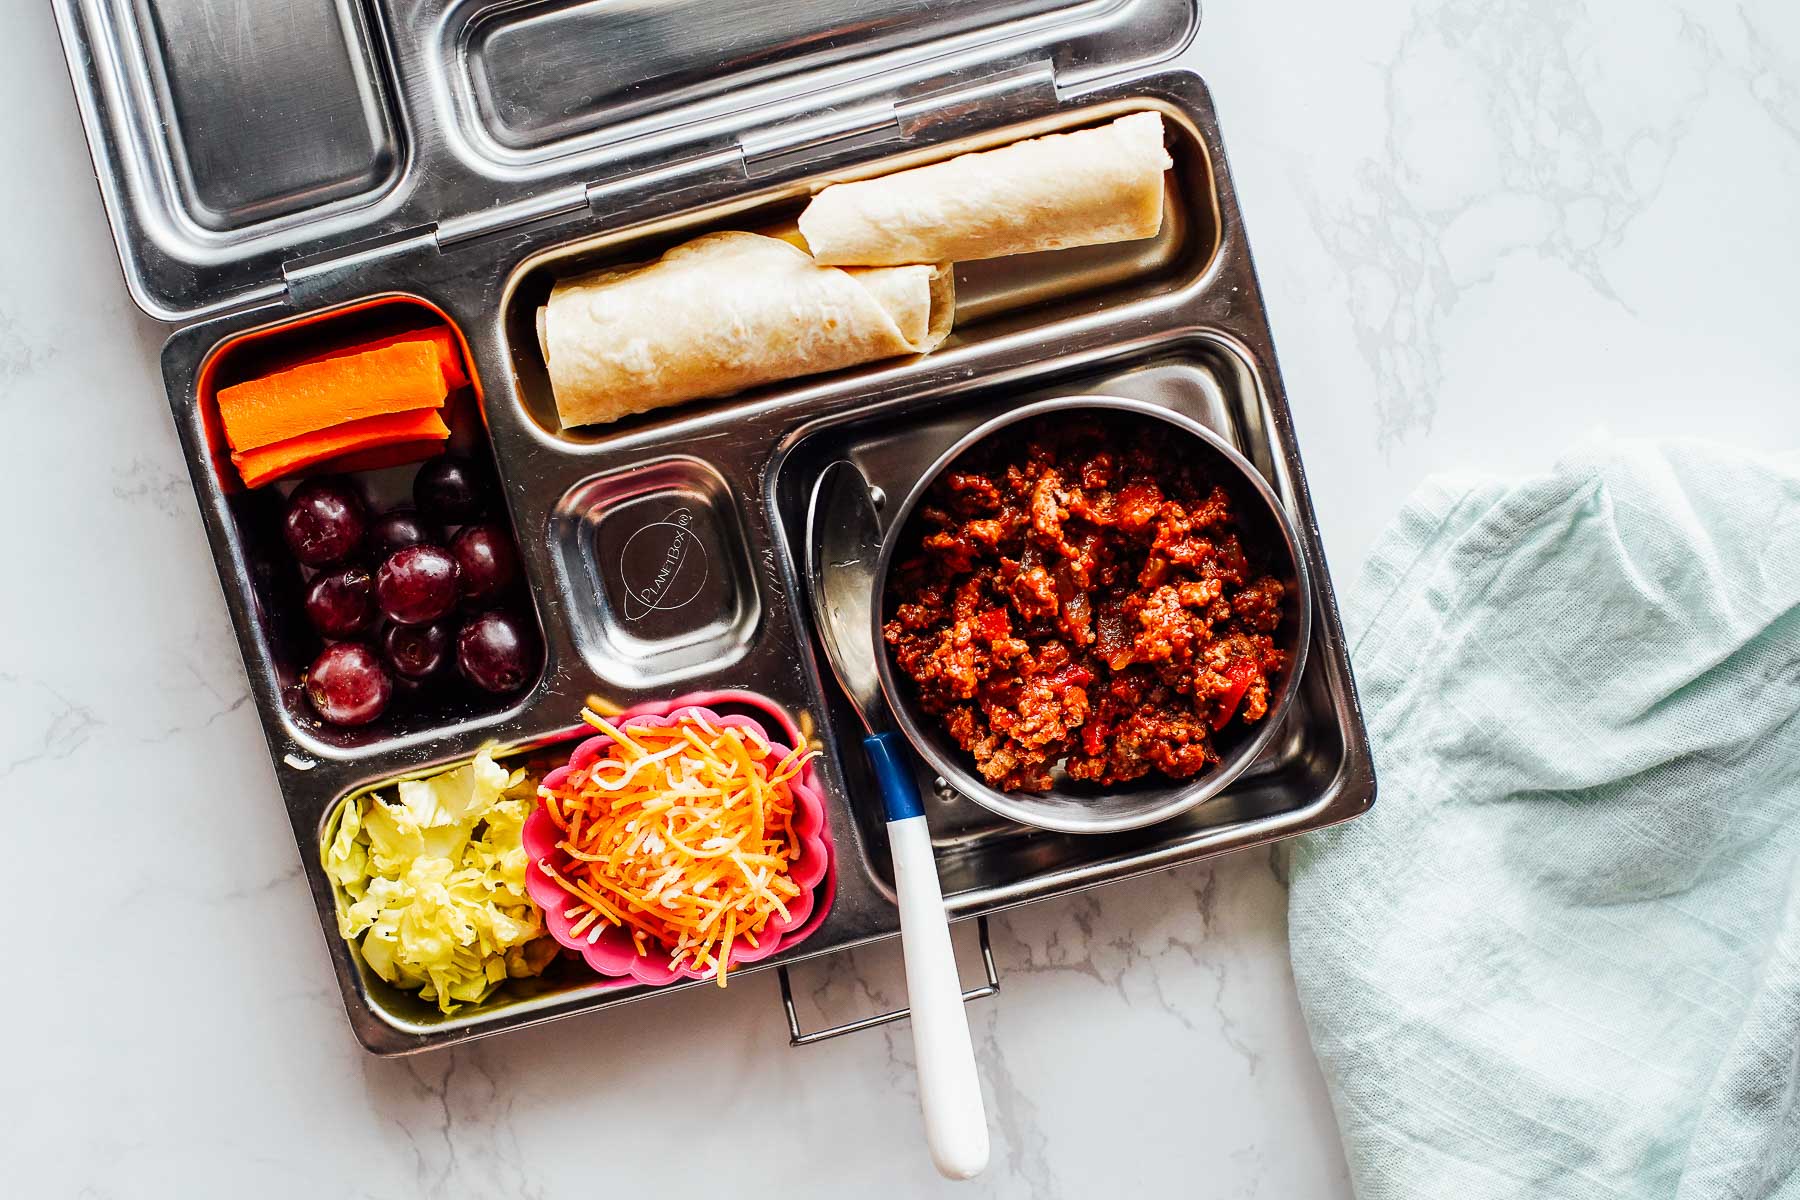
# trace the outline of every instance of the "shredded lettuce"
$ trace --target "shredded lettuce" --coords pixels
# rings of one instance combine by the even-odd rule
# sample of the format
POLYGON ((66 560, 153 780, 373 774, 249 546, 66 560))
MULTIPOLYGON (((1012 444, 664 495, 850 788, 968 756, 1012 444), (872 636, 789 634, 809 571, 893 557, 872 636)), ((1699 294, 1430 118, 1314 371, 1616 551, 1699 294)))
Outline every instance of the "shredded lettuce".
POLYGON ((520 833, 533 803, 537 783, 525 770, 506 771, 484 749, 471 764, 426 779, 401 783, 392 802, 375 793, 341 807, 323 853, 324 868, 340 888, 337 916, 342 937, 359 942, 365 962, 383 979, 402 988, 418 990, 446 1014, 486 998, 506 979, 535 976, 556 956, 556 946, 525 889, 527 859, 520 833))

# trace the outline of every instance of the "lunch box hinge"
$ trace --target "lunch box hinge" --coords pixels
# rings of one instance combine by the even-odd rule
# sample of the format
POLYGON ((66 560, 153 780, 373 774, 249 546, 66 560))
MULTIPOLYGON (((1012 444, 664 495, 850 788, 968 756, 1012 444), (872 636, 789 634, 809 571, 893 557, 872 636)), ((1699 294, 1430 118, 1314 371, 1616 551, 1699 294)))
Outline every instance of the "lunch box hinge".
POLYGON ((324 253, 298 257, 282 262, 282 276, 290 302, 304 307, 309 298, 328 294, 336 282, 349 275, 363 275, 374 264, 396 257, 426 249, 439 249, 437 226, 433 223, 387 234, 324 253))
POLYGON ((848 150, 892 140, 901 135, 892 101, 884 101, 787 123, 742 135, 739 140, 746 172, 751 178, 766 176, 793 165, 801 165, 848 150))
POLYGON ((972 81, 963 81, 952 87, 923 90, 908 95, 896 106, 895 115, 901 136, 911 139, 930 126, 949 123, 966 126, 976 116, 984 126, 1055 111, 1060 98, 1054 65, 1046 58, 1013 64, 972 81))
POLYGON ((618 222, 681 206, 681 198, 719 187, 740 187, 747 173, 737 145, 725 141, 675 160, 650 165, 634 162, 620 167, 615 173, 585 185, 585 204, 592 212, 618 222))
POLYGON ((922 131, 938 125, 950 125, 956 133, 1055 110, 1059 97, 1054 66, 1047 58, 1007 64, 972 81, 961 76, 952 84, 939 77, 904 92, 900 97, 821 114, 745 134, 739 138, 746 174, 752 178, 767 176, 792 166, 806 166, 862 147, 915 138, 922 131))
POLYGON ((446 251, 474 240, 584 213, 588 207, 586 192, 582 187, 566 187, 560 190, 529 196, 522 201, 495 206, 457 217, 445 218, 438 223, 436 235, 439 248, 446 251))

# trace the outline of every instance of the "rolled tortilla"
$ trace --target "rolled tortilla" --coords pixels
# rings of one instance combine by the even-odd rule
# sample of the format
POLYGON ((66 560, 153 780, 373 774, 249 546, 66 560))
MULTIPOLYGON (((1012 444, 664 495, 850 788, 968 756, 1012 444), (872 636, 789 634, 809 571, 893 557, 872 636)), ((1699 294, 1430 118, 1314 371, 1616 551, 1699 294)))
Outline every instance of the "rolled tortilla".
POLYGON ((1107 125, 1066 134, 1049 135, 870 180, 829 186, 814 197, 799 219, 799 227, 816 261, 829 264, 874 265, 971 260, 1152 237, 1160 231, 1163 215, 1163 172, 1173 164, 1164 147, 1162 115, 1149 111, 1120 118, 1107 125))
POLYGON ((860 270, 820 266, 802 250, 774 237, 723 231, 675 247, 654 263, 560 281, 540 315, 540 337, 559 414, 565 427, 595 424, 694 399, 726 395, 756 385, 936 348, 950 332, 954 308, 953 278, 947 266, 926 265, 860 270))

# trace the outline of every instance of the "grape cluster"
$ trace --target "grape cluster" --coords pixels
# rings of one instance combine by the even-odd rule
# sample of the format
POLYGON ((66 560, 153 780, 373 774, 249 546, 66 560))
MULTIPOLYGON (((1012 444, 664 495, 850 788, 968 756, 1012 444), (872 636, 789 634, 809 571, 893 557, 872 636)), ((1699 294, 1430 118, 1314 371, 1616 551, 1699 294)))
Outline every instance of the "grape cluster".
POLYGON ((318 716, 334 726, 364 726, 383 716, 398 693, 418 694, 454 684, 449 668, 482 692, 501 695, 518 691, 530 679, 538 654, 533 627, 508 606, 520 577, 517 550, 478 471, 468 460, 446 455, 423 464, 413 482, 414 505, 372 515, 356 485, 341 476, 306 480, 289 495, 282 521, 286 543, 295 560, 314 572, 305 592, 305 609, 312 626, 328 644, 305 672, 305 695, 318 716))

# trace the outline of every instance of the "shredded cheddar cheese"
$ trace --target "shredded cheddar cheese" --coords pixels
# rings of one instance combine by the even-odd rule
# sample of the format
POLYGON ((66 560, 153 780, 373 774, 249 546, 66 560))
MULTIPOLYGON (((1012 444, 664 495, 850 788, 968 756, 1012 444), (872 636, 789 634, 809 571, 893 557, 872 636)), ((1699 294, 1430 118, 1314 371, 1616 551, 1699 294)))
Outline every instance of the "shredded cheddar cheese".
POLYGON ((629 930, 639 955, 649 955, 653 943, 669 953, 671 966, 685 965, 725 987, 732 945, 740 940, 754 948, 772 918, 788 916, 787 902, 801 894, 788 872, 803 851, 793 828, 795 805, 790 783, 818 751, 794 749, 775 761, 775 750, 754 732, 734 726, 716 727, 692 712, 673 725, 621 728, 589 709, 582 718, 613 740, 604 755, 554 789, 539 789, 546 810, 560 832, 558 861, 540 860, 539 867, 569 895, 572 932, 596 941, 609 926, 629 930))

